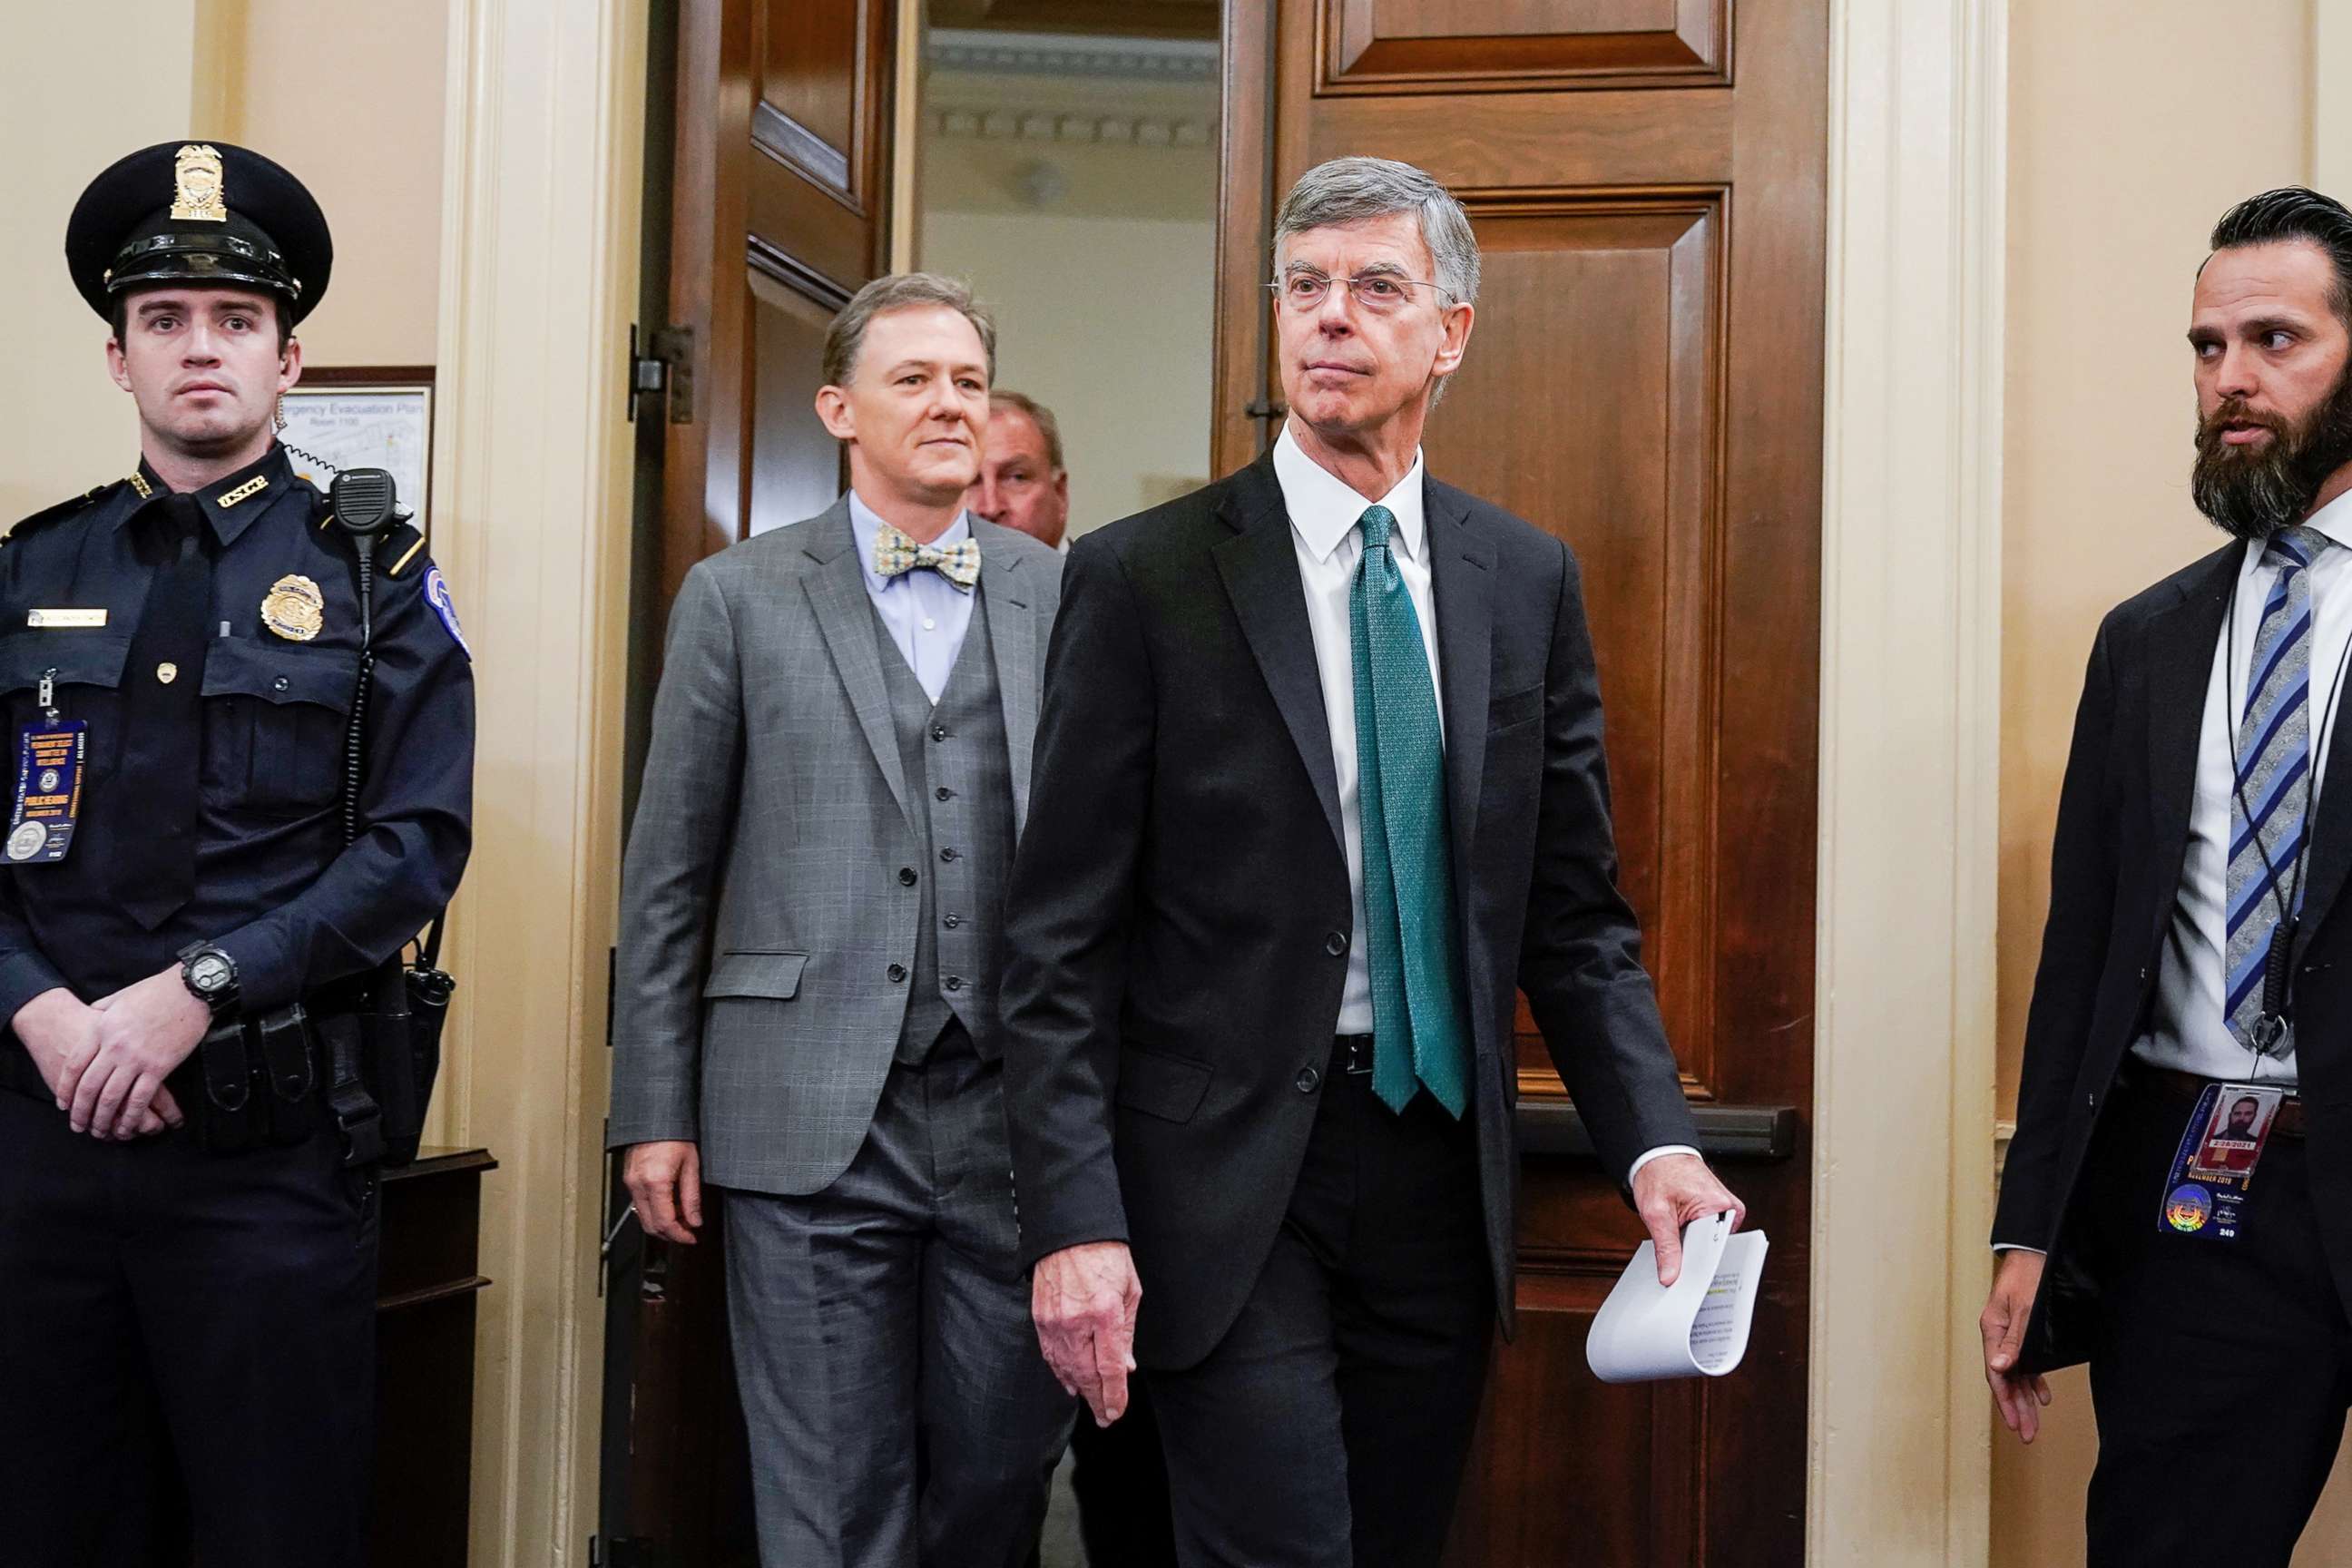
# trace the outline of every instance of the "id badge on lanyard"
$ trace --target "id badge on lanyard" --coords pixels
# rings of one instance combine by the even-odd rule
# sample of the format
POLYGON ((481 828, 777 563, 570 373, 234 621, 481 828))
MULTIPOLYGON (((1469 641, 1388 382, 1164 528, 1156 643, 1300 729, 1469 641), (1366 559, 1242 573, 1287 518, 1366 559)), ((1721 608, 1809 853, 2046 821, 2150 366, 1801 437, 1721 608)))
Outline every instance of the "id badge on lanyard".
POLYGON ((2168 1232, 2235 1241, 2244 1223, 2242 1205, 2286 1091, 2276 1085, 2215 1083, 2206 1085, 2185 1127, 2166 1182, 2158 1228, 2168 1232))
POLYGON ((88 737, 87 721, 59 720, 54 703, 54 671, 43 675, 38 699, 46 718, 20 729, 17 777, 9 830, 0 845, 7 864, 24 866, 55 863, 66 858, 78 821, 88 737))

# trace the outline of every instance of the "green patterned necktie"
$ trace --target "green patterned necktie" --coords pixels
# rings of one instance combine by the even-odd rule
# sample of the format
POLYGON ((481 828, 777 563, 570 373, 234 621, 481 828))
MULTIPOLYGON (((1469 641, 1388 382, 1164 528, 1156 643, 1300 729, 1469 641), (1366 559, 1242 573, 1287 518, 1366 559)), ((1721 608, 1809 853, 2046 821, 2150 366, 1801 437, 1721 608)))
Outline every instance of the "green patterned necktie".
POLYGON ((1442 728, 1421 627, 1389 542, 1396 519, 1386 508, 1373 505, 1359 520, 1364 548, 1350 597, 1350 627, 1359 771, 1367 951, 1374 1020, 1373 1092, 1401 1113, 1422 1085, 1457 1120, 1467 1107, 1468 1056, 1463 987, 1455 942, 1442 728))

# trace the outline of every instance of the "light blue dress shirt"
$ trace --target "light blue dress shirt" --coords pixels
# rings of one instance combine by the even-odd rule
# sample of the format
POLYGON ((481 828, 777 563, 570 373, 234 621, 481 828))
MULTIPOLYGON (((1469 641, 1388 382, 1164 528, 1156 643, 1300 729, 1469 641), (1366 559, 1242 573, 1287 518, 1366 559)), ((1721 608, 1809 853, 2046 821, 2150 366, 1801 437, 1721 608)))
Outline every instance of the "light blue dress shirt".
MULTIPOLYGON (((944 690, 968 630, 978 588, 968 594, 957 588, 937 572, 923 568, 887 580, 875 570, 876 542, 885 523, 853 490, 850 494, 850 521, 867 591, 901 656, 929 699, 936 703, 944 690)), ((961 513, 933 543, 945 550, 972 537, 969 513, 961 513)))

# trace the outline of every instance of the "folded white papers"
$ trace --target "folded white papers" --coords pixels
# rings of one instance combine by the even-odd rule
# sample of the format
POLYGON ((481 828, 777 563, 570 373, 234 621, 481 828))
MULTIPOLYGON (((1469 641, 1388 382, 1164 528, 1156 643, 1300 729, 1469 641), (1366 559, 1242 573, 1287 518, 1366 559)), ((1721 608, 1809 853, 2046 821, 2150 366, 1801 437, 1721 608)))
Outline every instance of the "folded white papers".
POLYGON ((1654 1244, 1644 1240, 1594 1319, 1586 1344, 1588 1365, 1601 1382, 1625 1383, 1702 1374, 1719 1377, 1736 1368, 1745 1353, 1768 1241, 1761 1231, 1731 1231, 1732 1215, 1727 1212, 1694 1222, 1684 1229, 1682 1268, 1673 1287, 1658 1285, 1654 1244))

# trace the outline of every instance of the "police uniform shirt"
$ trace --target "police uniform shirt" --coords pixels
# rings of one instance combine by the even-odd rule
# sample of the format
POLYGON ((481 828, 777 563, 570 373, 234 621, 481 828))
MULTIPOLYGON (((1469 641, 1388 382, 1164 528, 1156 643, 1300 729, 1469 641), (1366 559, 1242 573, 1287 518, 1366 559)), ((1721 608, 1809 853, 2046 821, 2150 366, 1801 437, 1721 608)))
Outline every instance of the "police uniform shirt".
MULTIPOLYGON (((79 821, 63 861, 0 867, 0 1025, 43 991, 61 985, 89 1002, 174 965, 180 950, 198 940, 217 943, 236 962, 245 1011, 268 1012, 389 958, 447 903, 469 851, 473 712, 471 663, 445 589, 413 530, 402 526, 378 541, 373 598, 374 674, 368 701, 360 838, 344 847, 341 806, 347 722, 357 683, 361 634, 356 550, 330 522, 326 502, 275 446, 264 459, 195 493, 215 559, 201 707, 202 754, 175 762, 170 773, 197 794, 194 889, 189 901, 154 931, 144 930, 118 907, 112 864, 125 826, 145 803, 127 798, 116 776, 152 738, 127 732, 121 721, 128 683, 156 673, 125 668, 152 576, 164 568, 139 547, 141 509, 163 504, 169 489, 143 461, 134 477, 22 524, 0 550, 0 690, 12 740, 47 721, 37 689, 50 671, 58 719, 88 723, 79 821), (315 587, 316 631, 303 637, 311 617, 263 612, 281 585, 306 602, 315 587)), ((33 1074, 16 1074, 18 1088, 43 1092, 33 1074)))

